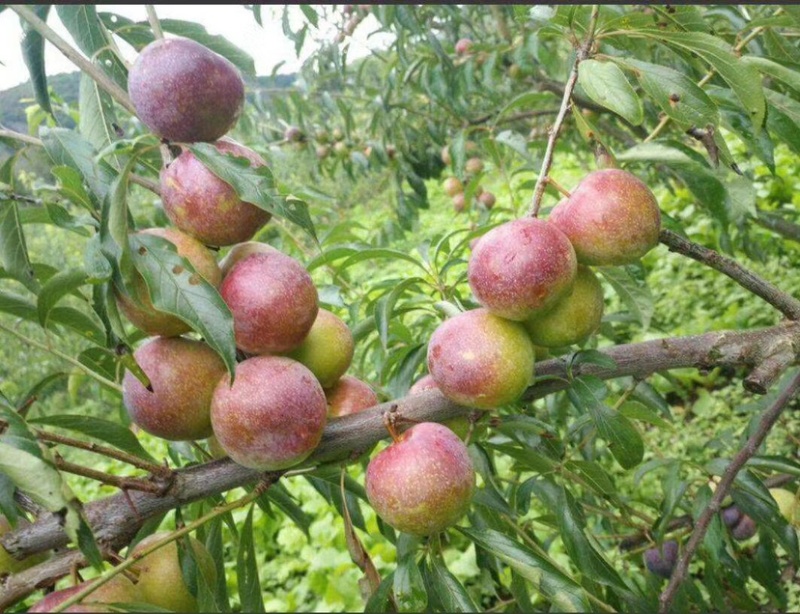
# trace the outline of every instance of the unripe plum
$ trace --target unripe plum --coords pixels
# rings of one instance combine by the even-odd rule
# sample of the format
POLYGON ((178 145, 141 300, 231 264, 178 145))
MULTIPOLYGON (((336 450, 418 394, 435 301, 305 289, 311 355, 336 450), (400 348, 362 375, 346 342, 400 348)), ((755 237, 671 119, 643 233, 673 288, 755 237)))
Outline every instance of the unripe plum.
MULTIPOLYGON (((44 561, 47 557, 47 553, 42 553, 33 555, 20 560, 13 557, 0 545, 0 577, 6 574, 15 574, 30 568, 44 561)), ((5 516, 0 515, 0 538, 12 530, 11 525, 5 516)), ((23 518, 19 518, 17 524, 17 529, 31 524, 23 518)))
MULTIPOLYGON (((178 612, 198 612, 197 599, 190 591, 184 580, 181 568, 178 546, 176 542, 172 541, 149 554, 133 565, 132 570, 139 572, 138 588, 145 602, 163 609, 178 612)), ((216 568, 213 558, 202 542, 190 536, 189 540, 198 568, 198 574, 212 583, 216 577, 216 568)), ((153 544, 165 538, 168 532, 158 532, 145 538, 135 546, 129 556, 134 556, 153 544)))
POLYGON ((263 471, 284 469, 299 463, 309 456, 320 441, 326 423, 327 403, 323 389, 312 373, 303 365, 289 358, 276 356, 258 356, 245 360, 237 365, 234 383, 231 387, 230 377, 223 377, 214 391, 211 408, 211 419, 215 436, 222 447, 234 461, 246 467, 263 471))
POLYGON ((768 489, 770 493, 775 500, 782 515, 786 521, 796 527, 800 527, 800 508, 795 494, 787 490, 779 488, 768 489))
POLYGON ((349 154, 349 148, 347 144, 343 141, 338 141, 333 145, 333 150, 335 155, 340 158, 346 158, 349 154))
MULTIPOLYGON (((119 309, 132 324, 150 335, 175 336, 191 331, 191 327, 175 315, 157 310, 153 304, 144 278, 136 271, 133 279, 130 295, 115 287, 115 296, 119 309)), ((215 288, 219 286, 222 276, 213 253, 197 240, 185 233, 173 228, 150 228, 138 232, 163 238, 175 245, 177 253, 188 261, 199 275, 215 288)))
POLYGON ((161 138, 179 142, 214 141, 228 132, 235 124, 242 111, 244 102, 244 83, 238 70, 231 62, 195 41, 183 38, 159 39, 149 44, 141 51, 128 75, 128 91, 138 116, 147 127, 161 138))
POLYGON ((663 543, 661 548, 650 548, 645 551, 643 556, 646 567, 650 572, 663 578, 670 578, 678 557, 678 543, 674 540, 670 540, 663 543))
POLYGON ((354 343, 352 334, 346 323, 340 318, 328 310, 319 309, 315 321, 306 337, 298 347, 288 354, 289 356, 309 368, 325 389, 332 386, 344 375, 351 363, 354 351, 354 343))
POLYGON ((450 165, 452 161, 452 158, 449 150, 449 146, 444 146, 441 151, 441 156, 442 162, 446 165, 450 165))
MULTIPOLYGON (((118 575, 94 591, 80 602, 68 607, 62 611, 71 613, 88 612, 115 612, 107 605, 114 603, 132 603, 141 602, 143 598, 138 584, 134 585, 125 575, 118 575)), ((77 585, 50 593, 31 607, 27 612, 31 613, 38 613, 51 612, 62 603, 87 587, 90 580, 77 585)))
POLYGON ((482 160, 478 157, 472 157, 466 161, 465 166, 465 171, 470 174, 476 174, 481 172, 484 168, 484 164, 482 160))
POLYGON ((536 313, 526 321, 525 325, 534 344, 550 348, 561 347, 580 342, 596 331, 601 322, 604 306, 602 286, 596 276, 590 268, 580 265, 571 291, 560 299, 549 309, 542 313, 536 313))
POLYGON ((251 354, 288 352, 301 344, 312 327, 318 313, 318 294, 310 276, 301 263, 275 250, 252 254, 238 261, 229 271, 220 287, 220 294, 232 312, 234 320, 234 330, 237 346, 244 351, 251 354))
POLYGON ((429 371, 443 395, 458 403, 480 409, 491 409, 517 400, 532 382, 534 366, 534 348, 522 324, 497 317, 483 308, 460 314, 443 322, 434 332, 430 340, 427 354, 429 371))
POLYGON ((543 312, 568 293, 574 282, 577 270, 575 253, 567 237, 550 223, 533 218, 524 218, 502 224, 483 235, 472 252, 468 266, 468 276, 469 284, 478 302, 494 314, 512 320, 525 321, 537 312, 543 312))
POLYGON ((419 423, 401 434, 398 439, 373 458, 367 467, 365 485, 368 499, 378 515, 395 529, 418 536, 428 535, 441 531, 457 522, 467 512, 475 487, 475 473, 465 444, 448 428, 436 423, 419 423))
POLYGON ((452 198, 453 208, 456 213, 461 213, 466 209, 467 203, 466 197, 464 193, 457 193, 452 198))
POLYGON ((370 386, 364 382, 352 376, 345 375, 331 387, 325 390, 328 407, 328 417, 339 417, 359 412, 379 404, 378 397, 370 386))
MULTIPOLYGON (((271 214, 253 204, 242 201, 232 186, 215 175, 187 148, 160 173, 161 195, 166 215, 175 226, 207 245, 226 246, 251 239, 257 231, 269 221, 271 214)), ((220 152, 246 158, 254 168, 266 165, 266 161, 253 150, 226 138, 216 142, 215 146, 220 152)))
POLYGON ((568 237, 574 248, 579 262, 583 264, 600 266, 630 264, 635 262, 659 243, 660 211, 654 195, 642 181, 630 173, 619 169, 605 169, 592 172, 583 179, 568 199, 554 207, 548 220, 568 237))
POLYGON ((149 433, 165 439, 176 441, 202 439, 210 436, 212 432, 209 412, 213 391, 227 369, 217 353, 203 342, 177 337, 172 338, 156 337, 139 347, 134 353, 135 360, 150 380, 152 392, 148 391, 132 373, 126 372, 123 381, 123 402, 133 422, 149 433))
POLYGON ((483 191, 478 197, 478 201, 487 209, 492 209, 496 202, 496 198, 493 193, 488 191, 483 191))
POLYGON ((445 192, 448 196, 453 197, 458 194, 463 193, 464 188, 462 182, 458 178, 454 177, 448 177, 443 183, 443 187, 445 192))

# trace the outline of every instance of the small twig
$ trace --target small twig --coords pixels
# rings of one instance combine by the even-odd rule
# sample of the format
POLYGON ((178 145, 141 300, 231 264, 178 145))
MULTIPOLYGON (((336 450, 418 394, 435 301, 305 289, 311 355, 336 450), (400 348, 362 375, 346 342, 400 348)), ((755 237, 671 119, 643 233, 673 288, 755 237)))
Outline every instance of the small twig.
POLYGON ((150 4, 146 4, 145 7, 149 23, 153 31, 153 34, 156 39, 163 39, 164 35, 162 27, 159 19, 156 13, 154 5, 150 4))
MULTIPOLYGON (((492 122, 493 127, 505 123, 509 123, 525 119, 549 115, 557 115, 559 109, 555 108, 550 108, 546 109, 539 109, 519 112, 505 117, 499 117, 492 122)), ((492 113, 468 121, 470 125, 475 126, 488 122, 496 115, 492 113)))
POLYGON ((765 411, 756 430, 729 464, 716 488, 712 498, 697 520, 693 531, 678 561, 667 586, 659 598, 659 613, 664 614, 668 612, 682 582, 686 579, 689 565, 694 554, 704 537, 712 518, 720 511, 722 502, 727 495, 738 473, 751 457, 756 453, 787 404, 797 393, 800 388, 800 373, 798 373, 778 397, 769 409, 765 411))
POLYGON ((136 110, 127 93, 104 72, 81 54, 53 30, 30 9, 24 5, 6 5, 16 13, 35 30, 55 46, 64 55, 79 68, 88 75, 119 104, 135 116, 136 110))
POLYGON ((755 223, 776 233, 787 239, 800 243, 800 225, 791 222, 787 220, 782 216, 776 213, 764 211, 759 209, 756 213, 754 220, 755 223))
POLYGON ((267 474, 259 485, 246 495, 232 502, 222 506, 216 507, 206 514, 144 548, 121 563, 92 581, 85 588, 59 604, 54 608, 53 612, 61 612, 82 600, 116 576, 124 572, 138 561, 166 545, 192 532, 207 522, 253 501, 263 494, 268 488, 280 478, 282 472, 276 472, 271 474, 267 474))
POLYGON ((559 193, 561 193, 564 197, 569 198, 572 194, 567 190, 559 183, 551 177, 549 175, 546 181, 548 185, 552 185, 559 193))
POLYGON ((55 464, 58 469, 65 472, 95 480, 107 485, 116 487, 124 491, 130 489, 159 494, 163 492, 163 487, 155 483, 137 478, 123 477, 115 476, 79 465, 65 460, 59 456, 55 454, 55 464))
POLYGON ((34 431, 38 439, 85 450, 112 458, 146 471, 156 476, 165 476, 173 472, 171 469, 160 464, 152 463, 133 455, 115 449, 91 442, 86 442, 61 435, 41 430, 34 431))
POLYGON ((546 182, 552 164, 556 140, 571 105, 571 97, 578 80, 580 62, 588 58, 594 39, 594 33, 599 13, 599 5, 594 5, 592 11, 584 43, 577 51, 571 72, 564 89, 564 93, 559 112, 551 129, 547 144, 541 169, 536 184, 530 207, 530 213, 532 217, 537 217, 546 186, 546 182))
POLYGON ((669 230, 662 229, 659 236, 660 242, 667 246, 670 251, 676 252, 702 263, 726 275, 746 289, 760 297, 777 309, 791 320, 800 320, 800 301, 743 267, 733 260, 715 251, 695 243, 669 230))

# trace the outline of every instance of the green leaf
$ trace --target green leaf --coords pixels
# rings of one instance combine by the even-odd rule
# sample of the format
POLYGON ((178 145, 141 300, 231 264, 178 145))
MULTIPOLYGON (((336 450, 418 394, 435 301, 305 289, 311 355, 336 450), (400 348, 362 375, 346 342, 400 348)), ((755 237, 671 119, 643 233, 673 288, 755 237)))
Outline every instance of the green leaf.
POLYGON ((615 570, 595 547, 590 542, 585 534, 586 523, 583 515, 569 491, 547 480, 542 479, 536 481, 533 486, 538 495, 547 505, 556 517, 558 525, 558 531, 568 555, 579 568, 582 574, 598 583, 612 587, 619 591, 628 592, 629 589, 615 570))
POLYGON ((80 111, 79 124, 79 132, 98 150, 102 150, 112 143, 116 138, 112 125, 117 121, 111 97, 98 86, 97 82, 86 73, 81 73, 79 91, 79 107, 80 111))
POLYGON ((626 401, 619 409, 620 413, 626 417, 645 422, 657 427, 672 430, 674 430, 674 426, 662 418, 654 411, 638 401, 626 401))
POLYGON ((58 179, 58 191, 73 203, 83 208, 89 213, 93 213, 97 210, 85 188, 80 174, 75 168, 68 166, 55 166, 50 169, 52 174, 58 179))
POLYGON ((720 38, 701 32, 674 32, 658 30, 639 30, 634 32, 627 32, 626 35, 635 36, 643 36, 654 39, 676 48, 696 54, 714 68, 720 76, 731 88, 750 117, 756 132, 762 127, 766 114, 766 105, 761 81, 755 68, 742 62, 733 52, 731 46, 720 38))
POLYGON ((771 90, 767 89, 766 94, 770 107, 767 119, 767 127, 770 133, 788 145, 793 152, 800 153, 800 103, 787 96, 771 90))
POLYGON ((0 202, 0 242, 0 255, 4 269, 15 279, 23 283, 26 287, 35 292, 38 288, 38 283, 35 279, 28 252, 24 232, 20 218, 18 206, 15 201, 0 202))
POLYGON ((648 328, 654 311, 654 301, 649 288, 646 283, 635 276, 627 265, 623 267, 598 267, 597 269, 610 284, 623 302, 645 330, 648 328))
POLYGON ((303 510, 302 508, 283 484, 279 482, 270 487, 263 496, 265 497, 288 517, 310 538, 309 530, 312 520, 303 510))
POLYGON ((394 576, 393 588, 396 601, 400 611, 420 612, 425 610, 428 602, 428 597, 423 578, 416 559, 416 541, 403 533, 398 540, 398 561, 394 576))
POLYGON ((719 113, 714 103, 705 92, 684 74, 674 69, 632 59, 616 60, 622 65, 632 68, 646 93, 659 105, 666 115, 685 127, 696 126, 702 128, 708 124, 719 125, 719 113))
MULTIPOLYGON (((82 4, 57 4, 56 9, 60 19, 80 49, 91 59, 95 65, 108 75, 123 89, 127 91, 127 71, 121 60, 111 49, 109 35, 98 16, 94 5, 82 4)), ((80 113, 83 114, 83 106, 80 113)))
POLYGON ((643 120, 643 110, 641 101, 621 70, 616 64, 589 59, 580 62, 578 83, 593 101, 621 116, 633 125, 640 125, 643 120))
POLYGON ((628 469, 633 468, 641 462, 644 454, 644 446, 639 432, 629 420, 619 412, 605 404, 597 395, 596 390, 591 384, 594 378, 587 376, 583 376, 574 379, 567 390, 569 398, 578 409, 589 413, 595 423, 599 433, 608 443, 610 451, 623 468, 628 469))
MULTIPOLYGON (((44 37, 34 29, 25 21, 21 19, 24 35, 21 42, 23 59, 29 72, 36 102, 48 114, 53 114, 47 83, 45 66, 44 37)), ((51 5, 32 6, 32 10, 41 20, 46 21, 51 5)))
POLYGON ((106 161, 95 163, 94 158, 96 153, 90 142, 74 131, 62 128, 52 128, 42 127, 39 132, 45 149, 55 165, 69 166, 79 172, 89 187, 91 193, 96 200, 97 208, 106 197, 117 173, 106 161))
POLYGON ((176 316, 202 335, 204 339, 222 358, 231 374, 234 372, 236 351, 232 314, 217 290, 195 271, 189 262, 178 254, 174 244, 160 237, 142 234, 134 234, 129 237, 133 264, 145 281, 154 306, 159 310, 176 316))
POLYGON ((447 568, 439 556, 431 556, 428 575, 433 589, 445 612, 476 612, 480 611, 464 587, 458 580, 447 568))
POLYGON ((215 565, 216 571, 216 577, 213 589, 215 603, 219 606, 219 610, 223 612, 231 612, 225 570, 224 542, 222 531, 222 519, 218 516, 205 525, 206 532, 205 545, 215 565))
POLYGON ((593 489, 601 495, 610 496, 616 494, 616 489, 610 476, 602 466, 597 462, 578 460, 566 462, 564 467, 579 474, 588 484, 593 489))
POLYGON ((567 612, 583 612, 592 610, 583 588, 574 580, 561 571, 550 560, 520 544, 494 529, 477 530, 458 527, 460 531, 482 548, 513 569, 532 584, 540 592, 549 599, 556 609, 567 612))
POLYGON ((251 506, 240 534, 236 565, 238 589, 242 612, 265 612, 259 577, 258 562, 254 546, 253 529, 253 506, 251 506))
POLYGON ((735 487, 730 492, 732 498, 741 511, 751 517, 761 530, 766 530, 783 547, 796 563, 800 557, 797 533, 793 526, 784 519, 772 497, 762 498, 743 488, 735 487))
POLYGON ((740 59, 746 64, 754 67, 764 75, 774 78, 784 83, 797 93, 800 93, 800 72, 793 70, 766 58, 755 56, 745 56, 740 59))
POLYGON ((389 292, 380 297, 377 301, 374 315, 376 327, 379 332, 380 339, 384 349, 388 351, 389 325, 392 319, 395 305, 398 299, 407 289, 425 281, 421 278, 417 277, 412 277, 404 280, 399 283, 389 292))
MULTIPOLYGON (((65 326, 77 332, 94 343, 105 345, 105 330, 101 324, 95 320, 93 316, 70 307, 56 307, 51 310, 48 320, 48 329, 54 330, 56 324, 65 326)), ((21 296, 8 292, 0 291, 0 311, 33 322, 38 322, 38 312, 36 306, 21 296)))
POLYGON ((306 18, 315 28, 318 27, 318 17, 317 13, 312 6, 304 4, 298 5, 306 18))
POLYGON ((61 298, 68 294, 72 293, 87 282, 87 277, 84 271, 76 269, 70 269, 57 273, 44 284, 37 299, 37 309, 39 322, 41 326, 46 327, 48 317, 51 311, 61 298))
POLYGON ((103 419, 85 415, 64 415, 40 416, 29 420, 30 424, 40 425, 64 429, 77 432, 92 438, 97 439, 125 452, 151 462, 159 462, 143 448, 134 434, 127 428, 118 423, 103 419))
POLYGON ((218 151, 212 144, 198 143, 188 147, 196 157, 213 173, 232 187, 241 199, 290 222, 297 225, 316 240, 316 232, 306 203, 290 196, 285 197, 278 193, 273 175, 268 166, 252 167, 247 159, 218 151))

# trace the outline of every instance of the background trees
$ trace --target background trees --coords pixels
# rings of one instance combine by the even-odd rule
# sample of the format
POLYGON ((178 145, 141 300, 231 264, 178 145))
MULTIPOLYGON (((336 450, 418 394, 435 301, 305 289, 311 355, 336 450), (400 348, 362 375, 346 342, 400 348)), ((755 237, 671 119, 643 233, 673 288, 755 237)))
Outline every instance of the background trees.
MULTIPOLYGON (((3 282, 0 298, 4 341, 0 508, 12 520, 25 508, 38 520, 3 537, 3 545, 15 556, 62 549, 46 562, 4 579, 0 600, 7 607, 80 565, 107 577, 123 567, 113 553, 160 527, 197 535, 217 564, 214 581, 187 560, 185 573, 202 609, 370 608, 652 610, 660 597, 677 609, 793 608, 797 537, 766 488, 797 489, 796 418, 787 410, 797 387, 798 291, 793 169, 798 151, 798 13, 793 6, 616 7, 446 6, 304 7, 305 23, 296 31, 287 16, 253 7, 253 19, 281 18, 299 48, 328 14, 342 30, 316 51, 289 88, 252 95, 232 135, 267 158, 269 168, 254 173, 206 145, 193 145, 194 154, 238 193, 276 216, 257 237, 304 262, 320 292, 320 303, 346 320, 356 340, 352 372, 372 384, 384 405, 329 424, 318 448, 296 475, 260 474, 224 460, 210 465, 207 444, 170 443, 128 430, 118 385, 143 335, 114 318, 110 279, 129 230, 166 225, 155 182, 166 149, 133 117, 126 91, 127 68, 113 49, 123 41, 139 49, 154 39, 157 21, 134 23, 84 5, 54 8, 75 40, 57 42, 46 25, 47 9, 10 6, 22 17, 37 106, 28 110, 28 132, 0 130, 12 153, 0 167, 3 282), (470 450, 480 481, 466 521, 433 540, 415 540, 380 523, 365 501, 362 453, 387 436, 382 416, 390 410, 402 420, 444 420, 471 414, 434 391, 407 397, 409 386, 423 374, 427 341, 443 318, 476 306, 465 282, 471 240, 501 222, 539 210, 541 218, 592 169, 619 165, 636 174, 656 192, 662 210, 662 244, 636 265, 599 268, 607 309, 598 336, 537 363, 537 380, 521 400, 471 425, 470 450), (57 87, 50 93, 40 64, 44 38, 73 54, 82 71, 77 104, 61 104, 57 87), (645 570, 642 552, 673 540, 681 544, 670 584, 645 570), (388 34, 392 44, 357 62, 348 61, 349 32, 370 27, 388 34), (28 155, 44 160, 49 172, 22 172, 28 155), (738 526, 749 515, 758 532, 740 542, 738 526), (481 190, 497 195, 493 206, 477 200, 481 190)), ((164 21, 163 31, 198 39, 248 73, 253 65, 231 42, 214 39, 188 24, 164 21)), ((236 348, 207 327, 226 317, 222 308, 182 316, 230 362, 236 348)), ((169 270, 140 273, 169 284, 169 270)))

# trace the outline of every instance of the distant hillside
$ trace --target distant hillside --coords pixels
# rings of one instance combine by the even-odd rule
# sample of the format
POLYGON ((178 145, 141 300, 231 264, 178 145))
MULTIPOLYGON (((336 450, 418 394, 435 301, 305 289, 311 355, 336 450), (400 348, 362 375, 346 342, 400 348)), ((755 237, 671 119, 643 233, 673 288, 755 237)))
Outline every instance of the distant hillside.
MULTIPOLYGON (((23 103, 22 99, 33 99, 33 90, 29 81, 4 91, 0 91, 0 123, 7 128, 21 132, 27 132, 27 122, 24 108, 31 103, 23 103)), ((68 104, 77 104, 78 97, 80 72, 72 72, 49 76, 48 81, 50 88, 68 104)), ((290 87, 295 81, 295 74, 289 75, 277 75, 274 79, 270 76, 261 76, 253 78, 246 78, 248 96, 261 89, 281 89, 290 87)), ((60 124, 66 127, 74 127, 74 122, 66 115, 56 110, 56 116, 60 124)))

